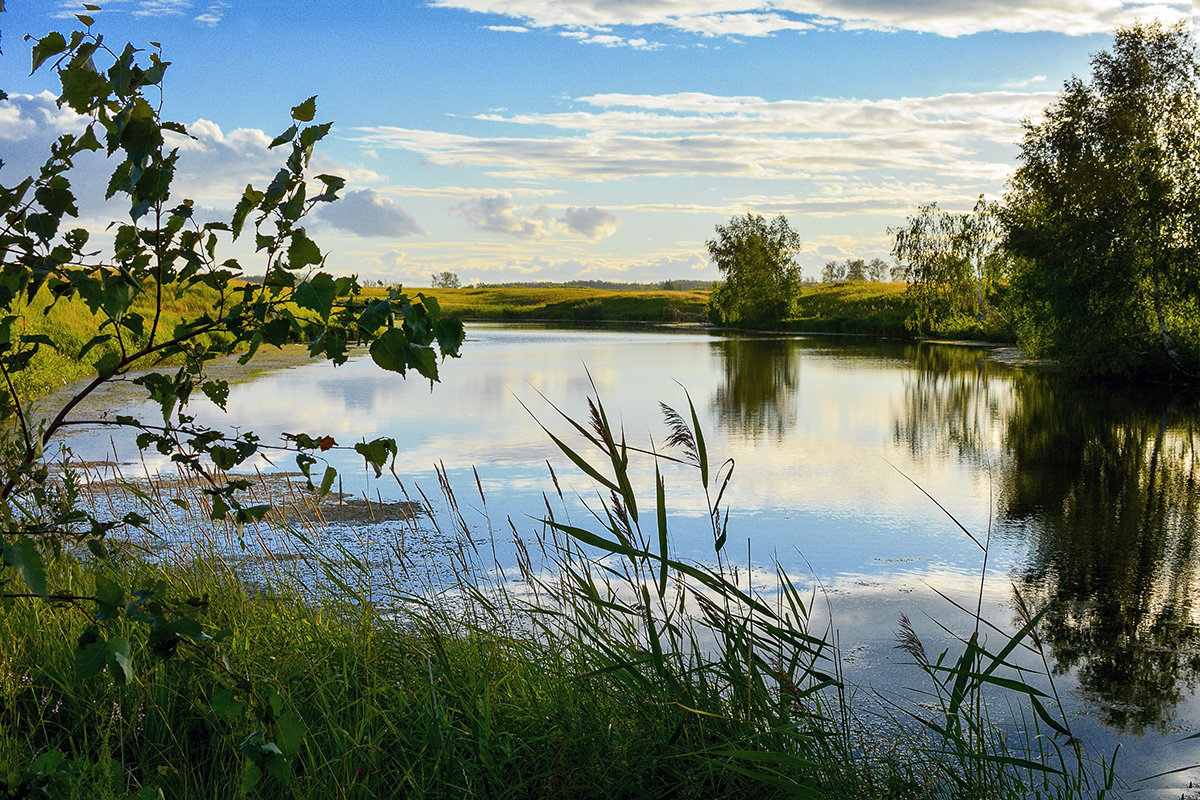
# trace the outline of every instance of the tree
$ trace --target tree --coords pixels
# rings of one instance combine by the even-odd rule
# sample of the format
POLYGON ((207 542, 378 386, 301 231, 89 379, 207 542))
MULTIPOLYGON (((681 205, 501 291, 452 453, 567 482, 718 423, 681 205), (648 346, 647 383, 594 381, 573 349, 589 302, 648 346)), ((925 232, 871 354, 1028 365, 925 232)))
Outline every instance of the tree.
POLYGON ((843 281, 846 279, 846 268, 845 263, 836 260, 832 260, 825 263, 822 271, 821 282, 828 283, 843 281))
POLYGON ((457 274, 451 271, 443 271, 440 273, 434 273, 431 277, 431 288, 447 288, 456 289, 461 287, 461 282, 457 274))
POLYGON ((769 223, 761 216, 748 213, 744 216, 731 218, 729 224, 716 226, 716 238, 706 242, 710 257, 724 276, 724 280, 715 286, 710 296, 709 306, 710 318, 719 323, 743 323, 760 324, 782 321, 793 311, 801 281, 801 272, 794 259, 802 246, 798 235, 782 214, 769 223))
MULTIPOLYGON (((319 431, 289 434, 279 447, 262 443, 252 432, 209 429, 188 413, 188 400, 199 392, 223 409, 230 386, 206 374, 213 359, 237 353, 244 364, 264 345, 306 342, 310 355, 343 364, 353 343, 368 344, 370 357, 385 370, 437 380, 439 356, 456 356, 464 335, 460 321, 442 316, 434 299, 391 291, 383 298, 363 300, 356 277, 335 277, 322 270, 326 256, 300 223, 316 206, 336 200, 344 179, 310 172, 314 146, 330 131, 330 123, 315 124, 315 97, 292 107, 290 126, 270 143, 286 153, 282 166, 263 190, 247 185, 228 220, 201 222, 193 201, 171 196, 185 126, 160 118, 162 80, 169 63, 128 45, 114 51, 92 29, 93 19, 81 13, 82 30, 44 35, 32 47, 32 69, 53 68, 62 84, 58 105, 78 115, 79 126, 62 135, 37 173, 0 185, 0 510, 0 601, 48 599, 65 613, 82 610, 91 622, 77 646, 81 679, 107 671, 119 684, 135 679, 127 630, 143 623, 151 651, 167 657, 183 643, 199 646, 212 640, 196 617, 203 603, 170 595, 176 588, 125 585, 117 561, 91 597, 58 580, 46 564, 72 546, 85 545, 96 559, 107 560, 106 534, 148 522, 135 512, 113 520, 89 510, 71 479, 48 464, 49 446, 71 425, 90 424, 71 415, 81 401, 104 385, 121 380, 141 387, 161 411, 161 419, 145 420, 122 414, 99 423, 135 429, 141 448, 152 447, 204 481, 212 518, 242 524, 262 518, 269 508, 242 500, 251 482, 228 473, 263 450, 290 451, 312 490, 328 494, 337 473, 327 465, 314 485, 313 470, 338 443, 319 431), (128 215, 110 224, 111 244, 93 244, 88 229, 71 225, 81 212, 71 181, 76 158, 104 149, 113 165, 106 196, 127 200, 128 215), (39 422, 21 381, 32 360, 44 348, 58 349, 94 370, 83 388, 39 422), (36 303, 81 303, 99 320, 93 337, 80 347, 52 333, 24 334, 21 319, 36 303), (251 238, 262 281, 249 279, 239 260, 217 255, 231 240, 251 238), (167 325, 164 310, 169 297, 183 294, 198 300, 180 323, 167 325)), ((398 453, 394 440, 382 438, 352 446, 378 474, 398 453)), ((260 689, 213 658, 210 663, 219 680, 252 694, 260 689)), ((279 750, 259 733, 255 765, 277 771, 279 750)), ((263 717, 268 733, 280 720, 263 717)))
POLYGON ((1026 123, 1017 170, 1006 195, 1008 247, 1021 257, 1013 282, 1021 342, 1033 353, 1053 356, 1086 372, 1127 374, 1142 371, 1200 374, 1200 121, 1195 43, 1183 22, 1166 30, 1157 22, 1118 29, 1112 51, 1093 55, 1091 80, 1071 79, 1040 121, 1026 123))
POLYGON ((894 236, 892 252, 903 271, 903 278, 909 285, 906 293, 913 303, 915 313, 909 324, 923 334, 959 319, 972 319, 981 322, 996 314, 998 291, 1009 268, 1007 255, 1003 248, 1003 231, 998 204, 987 202, 981 194, 970 214, 959 214, 943 211, 935 203, 919 206, 916 214, 908 218, 905 226, 888 231, 894 236))
POLYGON ((886 280, 889 274, 889 264, 878 258, 873 258, 867 265, 866 271, 868 280, 876 282, 881 282, 886 280))

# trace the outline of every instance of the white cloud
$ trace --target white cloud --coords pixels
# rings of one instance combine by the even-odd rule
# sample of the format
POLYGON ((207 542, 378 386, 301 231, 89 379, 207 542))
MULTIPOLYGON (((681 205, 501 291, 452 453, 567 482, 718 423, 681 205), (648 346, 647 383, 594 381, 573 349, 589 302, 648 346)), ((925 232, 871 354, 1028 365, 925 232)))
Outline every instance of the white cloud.
POLYGON ((561 219, 562 224, 571 232, 589 239, 595 240, 614 234, 618 223, 617 217, 608 211, 592 206, 587 208, 575 207, 570 207, 565 210, 561 219))
POLYGON ((229 3, 225 2, 215 2, 210 4, 205 11, 194 18, 195 21, 210 27, 215 26, 221 22, 224 16, 225 12, 229 7, 229 3))
POLYGON ((703 36, 765 36, 788 30, 807 30, 816 26, 839 26, 844 29, 899 30, 958 36, 988 31, 1017 32, 1054 32, 1076 35, 1110 32, 1116 25, 1154 17, 1169 21, 1192 18, 1189 3, 1166 0, 1013 0, 1001 3, 990 0, 771 0, 641 0, 634 2, 599 0, 432 0, 432 6, 459 9, 508 17, 528 27, 613 35, 613 27, 654 27, 703 36))
POLYGON ((181 15, 191 10, 192 4, 191 0, 142 0, 131 13, 138 17, 155 17, 181 15))
POLYGON ((596 207, 567 207, 561 217, 556 218, 546 206, 540 204, 531 212, 522 216, 517 215, 518 209, 510 197, 503 195, 490 195, 477 197, 459 204, 452 209, 453 213, 465 219, 477 230, 502 233, 522 239, 544 238, 558 235, 577 236, 594 241, 612 234, 616 231, 618 220, 612 213, 596 207))
MULTIPOLYGON (((81 12, 94 17, 100 14, 117 14, 126 13, 139 18, 179 17, 192 14, 197 10, 197 4, 192 0, 124 0, 109 0, 103 3, 103 10, 84 11, 82 3, 65 0, 59 3, 59 10, 52 15, 58 18, 73 18, 81 12)), ((201 4, 201 10, 192 17, 195 22, 211 27, 220 23, 231 4, 225 0, 212 0, 206 4, 201 4)))
POLYGON ((363 189, 346 193, 336 202, 322 207, 319 216, 321 220, 339 229, 362 236, 373 237, 400 237, 425 233, 412 216, 391 199, 372 189, 363 189))
POLYGON ((530 29, 524 26, 508 25, 490 25, 488 26, 484 26, 486 30, 497 32, 524 33, 530 32, 530 29))
POLYGON ((361 129, 351 138, 370 148, 394 148, 417 152, 433 165, 478 168, 493 176, 540 183, 556 180, 603 181, 651 176, 671 177, 706 176, 793 180, 877 170, 929 171, 942 176, 987 181, 1000 181, 1012 166, 1007 151, 1021 135, 1021 119, 1034 115, 1056 96, 1052 93, 994 91, 873 100, 831 99, 770 101, 752 96, 720 96, 698 93, 655 95, 604 94, 578 98, 579 110, 533 114, 489 112, 476 117, 485 122, 511 124, 515 130, 556 128, 557 135, 486 137, 383 126, 361 129))
POLYGON ((1004 84, 1004 88, 1009 89, 1022 89, 1031 86, 1044 83, 1048 80, 1048 76, 1044 75, 1038 75, 1027 79, 1012 81, 1004 84))

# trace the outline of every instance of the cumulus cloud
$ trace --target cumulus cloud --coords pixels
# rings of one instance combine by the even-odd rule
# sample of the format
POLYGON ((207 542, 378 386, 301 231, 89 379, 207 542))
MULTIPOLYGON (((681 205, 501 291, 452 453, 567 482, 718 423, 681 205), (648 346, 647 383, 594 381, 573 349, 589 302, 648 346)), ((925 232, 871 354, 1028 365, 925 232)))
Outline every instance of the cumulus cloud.
POLYGON ((375 237, 398 237, 423 234, 423 230, 410 214, 388 197, 370 188, 345 193, 337 202, 323 207, 319 214, 321 220, 339 229, 362 236, 375 237))
POLYGON ((518 208, 510 197, 504 195, 479 196, 453 207, 453 213, 465 219, 477 230, 501 233, 524 239, 546 238, 552 236, 578 236, 594 241, 612 234, 616 231, 618 220, 612 213, 596 207, 567 207, 560 217, 555 217, 545 205, 539 205, 531 212, 523 216, 517 215, 518 208))
MULTIPOLYGON (((196 202, 198 218, 202 211, 211 218, 228 217, 248 182, 263 188, 282 165, 287 153, 268 148, 272 137, 259 129, 235 129, 227 132, 210 120, 200 119, 186 125, 190 137, 167 132, 168 146, 178 149, 180 154, 171 196, 177 200, 188 198, 196 202)), ((68 109, 59 109, 52 94, 44 92, 38 95, 14 94, 0 104, 0 150, 4 155, 4 175, 13 181, 15 176, 35 174, 45 159, 55 138, 66 132, 80 132, 86 121, 68 109)), ((77 156, 70 178, 79 203, 81 220, 102 230, 109 220, 124 218, 129 208, 119 196, 108 202, 103 201, 109 177, 116 164, 100 152, 77 156)), ((403 211, 384 197, 375 203, 362 196, 349 200, 368 222, 382 228, 390 211, 394 227, 403 211)), ((313 165, 317 172, 343 175, 351 184, 377 182, 381 179, 371 171, 334 162, 318 153, 313 165)))
POLYGON ((587 208, 577 207, 570 207, 565 210, 560 221, 570 232, 593 240, 609 236, 615 232, 618 222, 616 216, 605 210, 592 206, 587 208))
POLYGON ((1110 32, 1115 26, 1140 18, 1156 17, 1168 21, 1191 19, 1191 4, 1177 0, 1012 0, 1000 4, 992 0, 928 0, 924 2, 898 2, 894 0, 641 0, 635 3, 606 0, 467 0, 432 0, 431 5, 509 17, 527 27, 584 33, 580 41, 589 41, 587 34, 613 35, 613 28, 653 27, 701 36, 768 36, 784 31, 804 31, 818 26, 889 31, 899 30, 958 36, 988 31, 1017 32, 1053 32, 1076 35, 1110 32))

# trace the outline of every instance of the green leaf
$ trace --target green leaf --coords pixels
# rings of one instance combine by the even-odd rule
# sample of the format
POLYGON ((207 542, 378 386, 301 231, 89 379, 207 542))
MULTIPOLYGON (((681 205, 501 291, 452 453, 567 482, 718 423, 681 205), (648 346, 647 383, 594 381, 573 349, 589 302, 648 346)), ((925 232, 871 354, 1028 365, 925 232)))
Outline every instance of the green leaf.
POLYGON ((134 677, 134 672, 131 657, 131 650, 129 642, 124 639, 113 639, 108 642, 106 648, 110 673, 116 682, 121 685, 131 683, 134 677))
POLYGON ((289 757, 296 755, 302 745, 305 732, 305 727, 302 720, 294 711, 288 711, 283 713, 276 722, 276 731, 275 740, 283 755, 289 757))
POLYGON ((304 229, 300 228, 293 233, 288 250, 288 259, 291 270, 299 269, 312 264, 319 264, 322 259, 321 253, 317 245, 307 235, 304 229))
POLYGON ((392 328, 387 330, 372 343, 369 349, 370 356, 375 363, 383 369, 404 375, 409 365, 406 351, 409 346, 408 338, 401 329, 392 328))
POLYGON ((263 193, 254 189, 251 185, 247 185, 236 207, 232 221, 232 232, 235 239, 239 237, 243 229, 245 221, 250 212, 260 204, 264 197, 263 193))
POLYGON ((248 707, 238 696, 236 690, 229 688, 220 691, 213 695, 210 705, 218 717, 230 722, 235 721, 242 716, 248 707))
POLYGON ((211 380, 204 382, 201 387, 202 392, 216 405, 223 410, 225 410, 229 394, 229 385, 227 381, 223 380, 211 380))
POLYGON ((367 443, 357 443, 354 450, 363 456, 368 465, 374 468, 376 477, 380 477, 382 473, 382 468, 387 462, 389 454, 393 459, 397 454, 397 446, 394 439, 382 437, 367 443))
POLYGON ((32 49, 32 65, 31 74, 37 70, 46 60, 67 50, 67 42, 60 32, 51 32, 42 37, 32 49))
POLYGON ((310 122, 315 115, 316 101, 316 96, 312 96, 298 105, 291 109, 291 117, 298 122, 310 122))
POLYGON ((437 358, 432 348, 411 343, 401 329, 392 328, 387 330, 370 345, 369 352, 374 362, 383 369, 405 375, 408 368, 414 368, 423 376, 432 380, 437 380, 437 358))
POLYGON ((323 321, 327 321, 331 313, 333 304, 336 298, 336 284, 333 278, 326 273, 317 273, 308 281, 302 282, 295 291, 294 300, 298 306, 312 310, 318 313, 323 321))
POLYGON ((75 653, 75 666, 76 676, 81 679, 96 677, 105 667, 108 653, 106 643, 95 626, 89 626, 80 636, 75 653))
POLYGON ((294 124, 283 133, 273 139, 269 146, 271 148, 290 142, 295 136, 298 130, 297 126, 294 124))
POLYGON ((447 356, 458 357, 460 348, 465 336, 465 331, 462 321, 456 317, 439 318, 435 324, 434 331, 442 354, 447 356))
POLYGON ((107 94, 108 84, 104 76, 92 70, 73 68, 59 70, 59 77, 62 87, 62 100, 79 114, 88 114, 107 94))
POLYGON ((35 543, 29 537, 19 536, 13 541, 3 543, 3 561, 14 568, 30 591, 44 598, 48 594, 45 566, 41 555, 35 543))
POLYGON ((391 316, 391 304, 389 300, 385 299, 366 306, 357 321, 358 327, 367 334, 372 334, 388 322, 391 316))
POLYGON ((96 595, 100 609, 97 615, 100 619, 114 618, 125 603, 125 594, 123 589, 119 584, 104 576, 97 576, 96 581, 96 595))
POLYGON ((303 149, 307 150, 327 135, 332 126, 332 122, 307 127, 300 133, 300 145, 303 149))
POLYGON ((336 468, 330 467, 326 467, 318 492, 320 497, 326 496, 330 491, 337 474, 336 468))
POLYGON ((241 779, 241 788, 243 795, 248 795, 262 778, 262 771, 258 764, 249 758, 245 758, 243 763, 243 767, 241 779))

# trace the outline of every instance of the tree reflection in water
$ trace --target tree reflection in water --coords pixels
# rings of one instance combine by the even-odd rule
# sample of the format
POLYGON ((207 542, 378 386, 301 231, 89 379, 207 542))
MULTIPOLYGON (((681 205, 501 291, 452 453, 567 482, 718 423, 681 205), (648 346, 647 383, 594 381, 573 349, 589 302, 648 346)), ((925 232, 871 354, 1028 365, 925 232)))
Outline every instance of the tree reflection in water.
POLYGON ((716 390, 711 404, 724 430, 737 432, 756 440, 768 434, 779 440, 796 424, 799 381, 799 342, 793 338, 741 338, 714 341, 711 345, 722 365, 723 380, 716 390))
POLYGON ((895 437, 918 456, 927 448, 955 453, 970 464, 994 466, 1000 492, 998 532, 1028 542, 1030 552, 1015 580, 1018 591, 1038 605, 1050 605, 1042 633, 1052 648, 1059 673, 1076 670, 1080 689, 1099 708, 1107 723, 1131 732, 1170 727, 1178 702, 1200 682, 1200 639, 1192 596, 1196 583, 1195 553, 1200 516, 1196 448, 1200 410, 1195 397, 1173 396, 1161 388, 1138 391, 1113 387, 1085 387, 1036 371, 1014 370, 980 359, 980 353, 969 349, 922 346, 912 353, 916 368, 907 386, 905 408, 895 423, 895 437))

